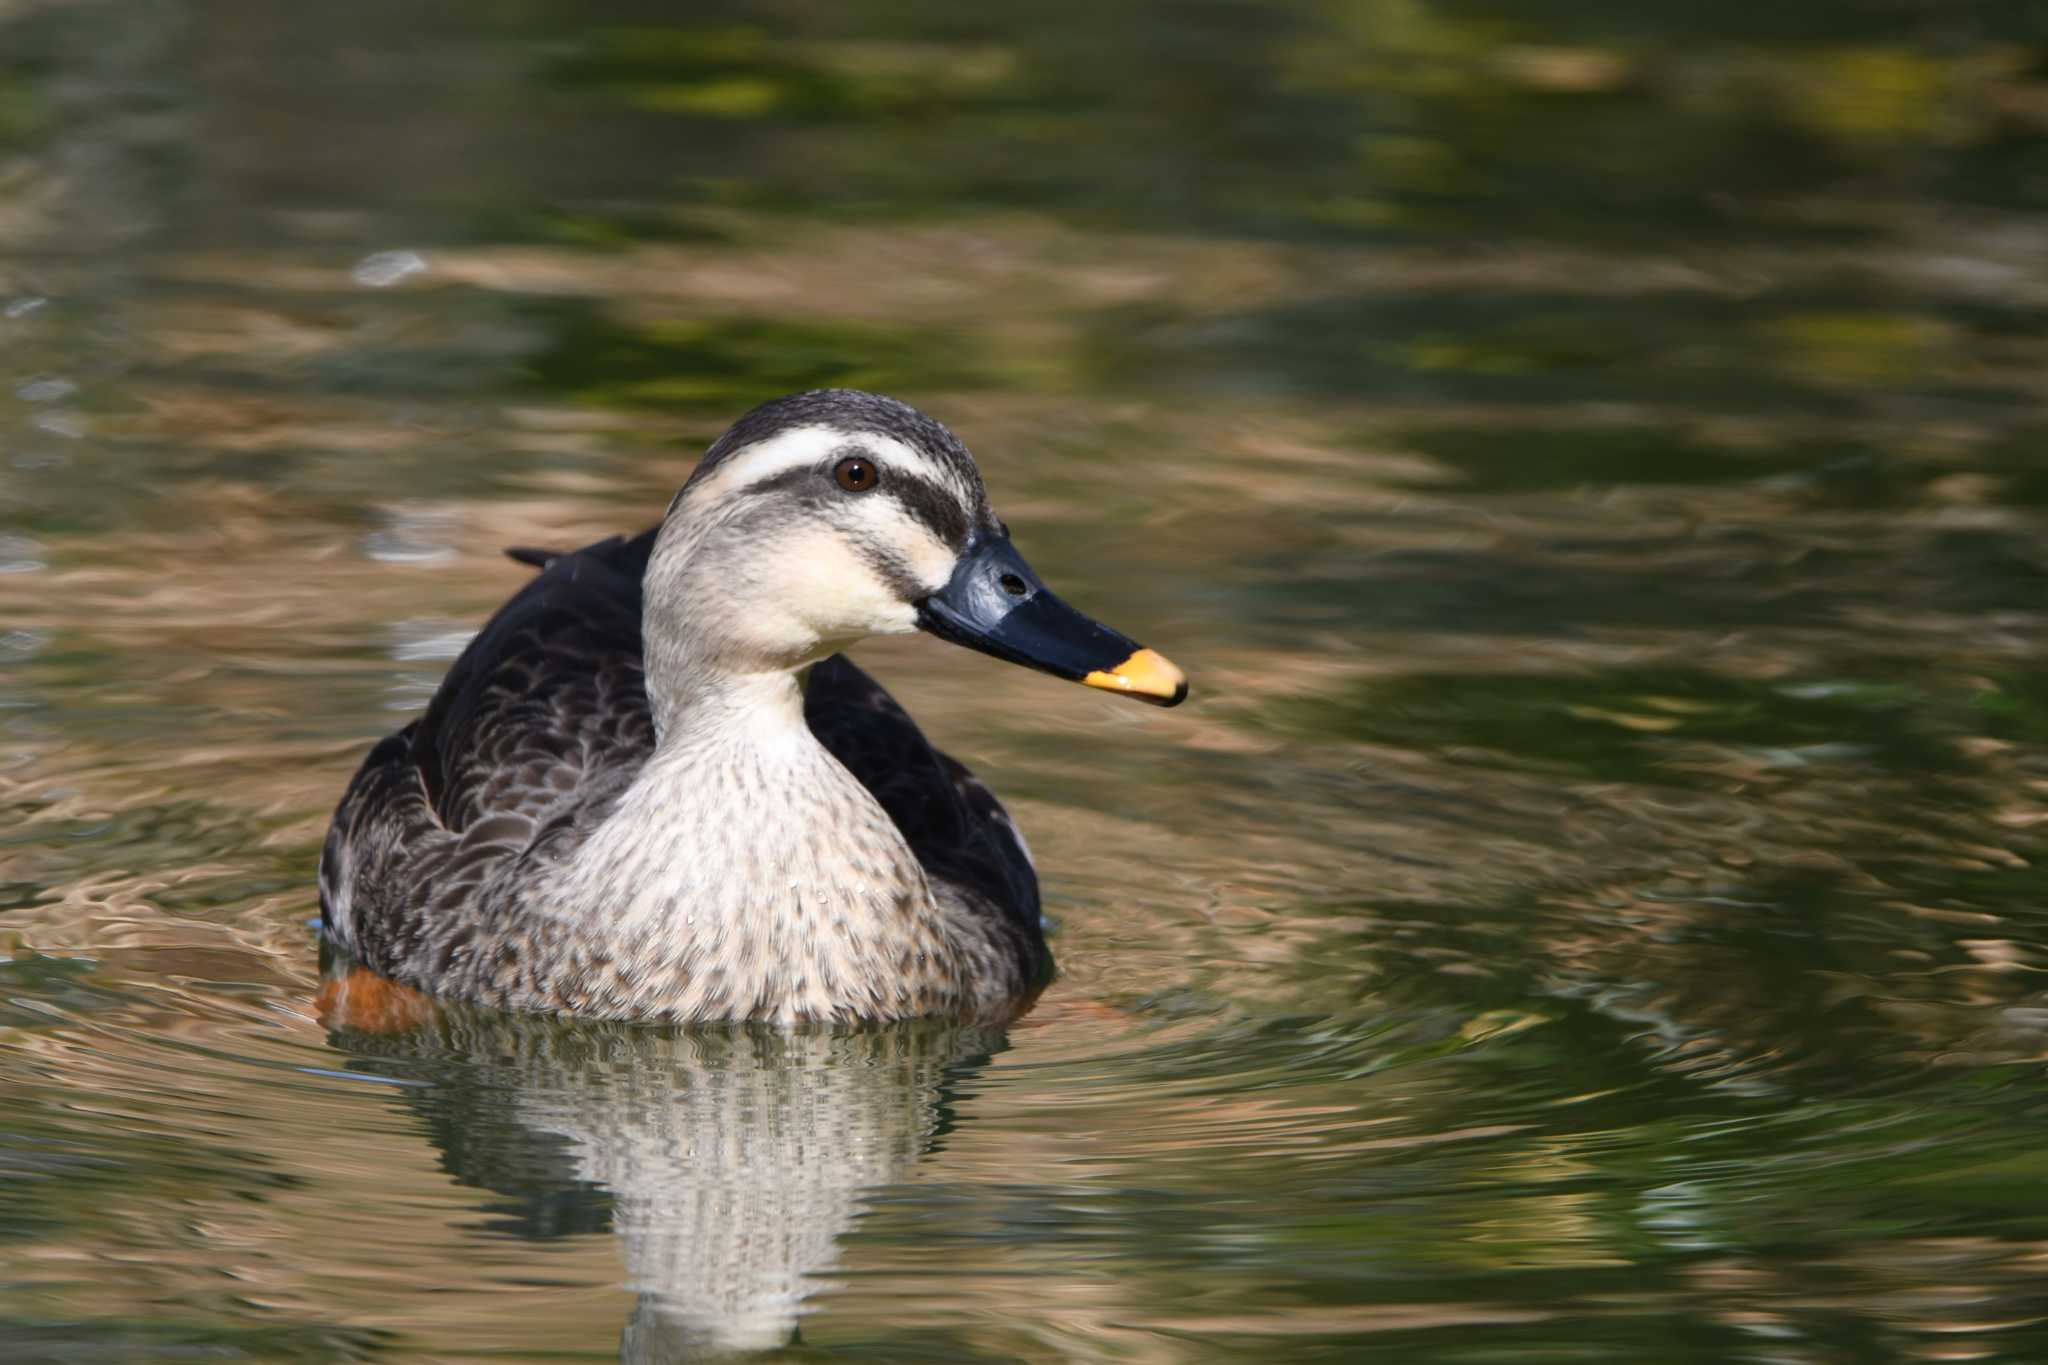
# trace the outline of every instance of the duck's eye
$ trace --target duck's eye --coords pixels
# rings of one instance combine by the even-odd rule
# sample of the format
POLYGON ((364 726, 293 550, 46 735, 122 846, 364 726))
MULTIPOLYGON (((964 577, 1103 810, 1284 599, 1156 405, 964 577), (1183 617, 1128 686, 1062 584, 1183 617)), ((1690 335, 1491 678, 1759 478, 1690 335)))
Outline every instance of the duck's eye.
POLYGON ((872 460, 859 456, 850 456, 839 460, 834 469, 834 477, 839 486, 850 492, 861 492, 873 488, 878 480, 878 468, 872 460))

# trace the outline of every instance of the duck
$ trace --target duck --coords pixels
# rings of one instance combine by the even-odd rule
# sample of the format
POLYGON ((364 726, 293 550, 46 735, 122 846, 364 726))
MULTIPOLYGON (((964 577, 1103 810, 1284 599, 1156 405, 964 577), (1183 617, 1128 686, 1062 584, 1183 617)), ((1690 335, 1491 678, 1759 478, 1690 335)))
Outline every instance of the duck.
POLYGON ((419 717, 372 747, 340 798, 323 845, 319 873, 322 936, 348 968, 435 1002, 611 1020, 852 1024, 929 1017, 1002 1022, 1026 1010, 1054 974, 1028 842, 992 790, 926 739, 902 705, 843 652, 867 637, 915 632, 1140 702, 1177 706, 1189 691, 1178 666, 1055 597, 1016 549, 967 447, 943 424, 893 397, 831 388, 781 397, 750 410, 712 442, 655 527, 564 552, 514 548, 509 555, 538 570, 467 643, 419 717))

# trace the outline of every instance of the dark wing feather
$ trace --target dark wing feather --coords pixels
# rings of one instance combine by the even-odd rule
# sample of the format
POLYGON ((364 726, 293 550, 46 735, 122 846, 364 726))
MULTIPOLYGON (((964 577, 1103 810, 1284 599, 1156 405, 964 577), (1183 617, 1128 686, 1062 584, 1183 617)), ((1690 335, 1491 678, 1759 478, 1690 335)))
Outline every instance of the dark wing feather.
POLYGON ((374 747, 341 801, 322 856, 322 912, 330 931, 359 950, 376 944, 369 965, 384 968, 436 933, 435 910, 462 901, 494 867, 531 846, 540 832, 624 787, 653 746, 653 729, 642 678, 640 623, 641 581, 654 532, 630 540, 614 537, 576 552, 549 556, 543 569, 497 612, 454 662, 423 717, 374 747), (374 935, 356 932, 374 921, 374 935))
POLYGON ((931 877, 962 886, 1036 937, 1041 905, 1035 869, 1016 829, 996 797, 963 766, 931 745, 901 706, 878 683, 841 654, 813 666, 806 690, 806 719, 815 735, 881 803, 931 877))
POLYGON ((411 749, 434 809, 446 828, 459 833, 485 817, 543 818, 583 790, 594 774, 623 765, 636 769, 652 746, 653 730, 642 677, 641 582, 654 537, 652 530, 630 540, 614 537, 569 554, 549 556, 542 571, 501 608, 455 662, 422 719, 411 749))

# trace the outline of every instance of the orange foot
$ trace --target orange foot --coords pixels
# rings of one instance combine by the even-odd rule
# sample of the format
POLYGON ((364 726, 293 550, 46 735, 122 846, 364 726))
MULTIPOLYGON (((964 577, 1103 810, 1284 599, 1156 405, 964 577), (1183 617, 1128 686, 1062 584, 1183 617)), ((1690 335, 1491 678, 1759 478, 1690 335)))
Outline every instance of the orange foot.
POLYGON ((410 1031, 432 1019, 436 1008, 433 1000, 415 989, 390 981, 361 966, 352 967, 345 976, 324 980, 314 1003, 318 1021, 329 1030, 350 1030, 391 1035, 410 1031))

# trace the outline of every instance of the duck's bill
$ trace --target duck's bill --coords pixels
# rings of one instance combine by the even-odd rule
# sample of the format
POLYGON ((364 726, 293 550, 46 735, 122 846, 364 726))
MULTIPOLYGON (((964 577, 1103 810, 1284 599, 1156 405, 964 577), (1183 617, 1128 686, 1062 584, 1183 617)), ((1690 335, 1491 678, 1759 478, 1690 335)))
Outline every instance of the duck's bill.
POLYGON ((1172 662, 1072 608, 1050 592, 1005 536, 975 534, 944 589, 918 602, 918 626, 938 637, 1005 660, 1160 706, 1178 705, 1187 695, 1186 676, 1172 662))

